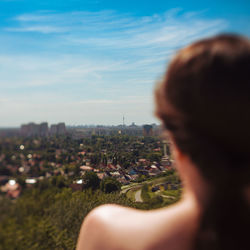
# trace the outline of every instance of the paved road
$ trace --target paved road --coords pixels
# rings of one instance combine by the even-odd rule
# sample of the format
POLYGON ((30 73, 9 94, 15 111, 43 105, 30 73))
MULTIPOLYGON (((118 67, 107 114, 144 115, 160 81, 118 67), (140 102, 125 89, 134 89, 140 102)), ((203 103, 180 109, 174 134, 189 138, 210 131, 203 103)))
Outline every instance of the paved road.
POLYGON ((135 189, 140 188, 144 185, 142 184, 155 184, 153 183, 159 184, 159 185, 164 183, 166 182, 165 177, 161 177, 156 179, 150 180, 148 180, 141 183, 132 183, 134 184, 127 186, 129 187, 124 187, 121 192, 121 193, 125 193, 124 194, 129 191, 129 190, 134 188, 135 189))
POLYGON ((163 198, 174 199, 176 198, 174 196, 162 195, 164 194, 161 195, 163 198))
POLYGON ((136 190, 135 197, 135 201, 138 202, 143 202, 142 198, 141 197, 141 190, 140 188, 137 192, 136 190))
MULTIPOLYGON (((165 177, 162 177, 155 179, 142 182, 143 183, 135 183, 126 187, 123 189, 122 189, 121 193, 125 194, 131 189, 138 189, 135 193, 135 201, 138 202, 143 202, 142 198, 141 197, 141 188, 143 185, 144 184, 158 184, 158 185, 162 184, 166 182, 165 177)), ((174 198, 171 196, 165 196, 165 198, 174 198)))

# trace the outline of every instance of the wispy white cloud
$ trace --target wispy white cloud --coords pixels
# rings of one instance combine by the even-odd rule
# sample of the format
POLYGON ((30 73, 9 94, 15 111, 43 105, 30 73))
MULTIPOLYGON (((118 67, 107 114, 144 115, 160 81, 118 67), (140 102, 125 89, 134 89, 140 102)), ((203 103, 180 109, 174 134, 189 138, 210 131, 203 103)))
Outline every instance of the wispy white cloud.
POLYGON ((53 27, 52 25, 50 26, 46 26, 32 25, 34 26, 29 26, 14 28, 8 28, 4 29, 7 31, 16 32, 37 32, 45 34, 54 33, 63 33, 68 31, 70 29, 59 27, 53 27))
POLYGON ((19 88, 42 86, 48 86, 56 84, 76 84, 80 83, 90 84, 101 79, 102 79, 102 74, 106 72, 118 72, 123 69, 123 63, 111 59, 109 60, 104 60, 100 61, 91 59, 90 58, 86 59, 79 57, 73 57, 69 55, 62 55, 55 58, 32 55, 6 55, 4 56, 0 56, 0 64, 2 65, 0 69, 1 76, 0 83, 0 87, 19 88))
POLYGON ((127 14, 120 14, 114 11, 58 13, 52 11, 23 14, 12 18, 9 26, 3 29, 9 36, 14 35, 15 39, 11 40, 14 48, 21 39, 34 39, 34 33, 39 38, 25 48, 25 52, 0 54, 0 89, 0 116, 12 125, 31 120, 37 121, 46 120, 53 122, 64 120, 68 123, 110 123, 118 123, 122 113, 127 114, 129 120, 141 123, 154 121, 152 114, 153 105, 151 96, 154 83, 164 72, 166 63, 177 49, 197 39, 218 33, 227 27, 227 22, 221 19, 209 20, 202 17, 202 13, 183 13, 178 8, 160 15, 137 17, 127 14), (8 117, 11 112, 13 118, 8 117), (18 35, 18 42, 15 40, 18 35))

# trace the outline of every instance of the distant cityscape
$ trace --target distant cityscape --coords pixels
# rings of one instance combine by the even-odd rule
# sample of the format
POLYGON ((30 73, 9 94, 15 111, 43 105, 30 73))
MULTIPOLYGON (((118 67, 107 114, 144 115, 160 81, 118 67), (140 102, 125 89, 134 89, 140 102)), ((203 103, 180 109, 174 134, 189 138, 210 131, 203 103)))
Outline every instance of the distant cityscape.
POLYGON ((6 129, 1 131, 0 142, 0 190, 5 193, 14 198, 21 194, 22 179, 26 186, 32 185, 40 181, 51 177, 60 175, 67 179, 71 188, 82 189, 84 173, 88 171, 96 173, 99 179, 103 179, 107 177, 111 177, 115 179, 123 185, 153 177, 172 169, 172 162, 168 140, 161 141, 159 136, 161 133, 161 127, 154 124, 147 124, 142 126, 138 126, 134 123, 128 126, 124 125, 112 126, 81 126, 67 127, 64 122, 49 126, 47 121, 39 124, 31 123, 21 125, 19 129, 6 129))
POLYGON ((5 136, 22 136, 26 137, 39 136, 43 137, 54 136, 68 135, 75 139, 79 139, 86 136, 97 135, 114 135, 118 134, 140 136, 147 136, 160 135, 161 131, 161 126, 154 124, 136 125, 134 122, 130 125, 114 125, 110 126, 104 125, 84 125, 68 126, 63 122, 57 124, 53 124, 49 126, 48 122, 43 122, 39 124, 33 123, 35 122, 31 122, 27 124, 23 124, 18 128, 0 128, 0 136, 4 137, 5 136))

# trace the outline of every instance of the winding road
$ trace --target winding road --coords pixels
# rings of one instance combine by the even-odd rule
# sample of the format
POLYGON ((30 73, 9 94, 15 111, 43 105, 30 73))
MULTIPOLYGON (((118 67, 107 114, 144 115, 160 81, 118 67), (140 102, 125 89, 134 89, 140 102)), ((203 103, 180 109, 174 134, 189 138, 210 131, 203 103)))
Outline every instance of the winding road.
POLYGON ((135 197, 135 201, 138 202, 143 202, 142 198, 141 197, 141 190, 140 188, 137 192, 136 190, 135 197))
MULTIPOLYGON (((164 177, 161 177, 156 179, 150 180, 148 180, 141 183, 134 183, 130 185, 123 188, 122 189, 121 193, 125 194, 132 189, 137 191, 134 193, 135 197, 134 197, 136 202, 143 202, 143 199, 141 197, 141 188, 143 185, 144 184, 149 184, 147 185, 153 184, 157 184, 159 185, 165 183, 166 181, 164 177)), ((174 199, 174 197, 165 195, 160 195, 165 198, 174 199)))

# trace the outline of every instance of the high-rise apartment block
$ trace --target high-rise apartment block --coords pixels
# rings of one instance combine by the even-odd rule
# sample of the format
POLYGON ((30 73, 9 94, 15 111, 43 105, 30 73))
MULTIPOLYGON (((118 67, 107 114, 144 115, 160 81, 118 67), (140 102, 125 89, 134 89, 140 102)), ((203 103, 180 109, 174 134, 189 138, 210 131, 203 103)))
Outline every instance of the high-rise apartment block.
POLYGON ((44 122, 40 124, 31 123, 22 125, 20 131, 21 135, 26 136, 39 136, 46 137, 50 135, 62 135, 66 134, 66 128, 65 123, 60 123, 55 125, 51 125, 51 127, 49 130, 48 123, 46 122, 44 122))
POLYGON ((143 135, 146 136, 152 136, 153 134, 153 126, 151 125, 144 125, 143 128, 143 135))
POLYGON ((59 124, 55 124, 51 125, 50 132, 51 135, 62 135, 66 134, 66 128, 65 123, 57 123, 59 124))

